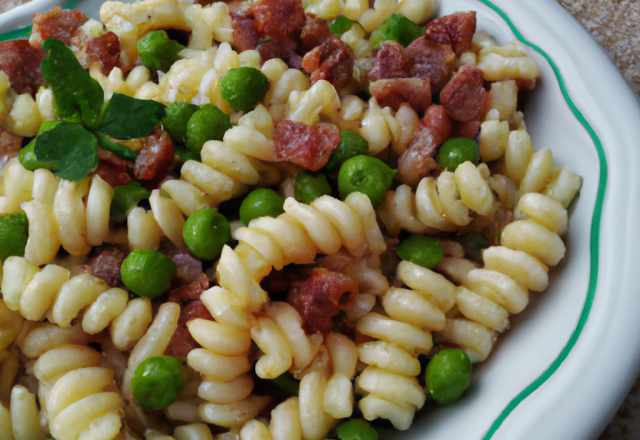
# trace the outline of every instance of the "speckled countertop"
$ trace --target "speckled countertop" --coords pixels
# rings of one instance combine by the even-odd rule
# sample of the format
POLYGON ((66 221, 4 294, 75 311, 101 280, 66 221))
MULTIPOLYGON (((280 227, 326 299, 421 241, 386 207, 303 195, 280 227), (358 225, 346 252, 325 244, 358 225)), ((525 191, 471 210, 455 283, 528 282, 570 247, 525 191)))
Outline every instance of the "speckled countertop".
MULTIPOLYGON (((556 0, 574 16, 609 53, 640 101, 640 0, 556 0)), ((640 376, 634 384, 632 389, 613 419, 598 440, 640 440, 640 376)), ((29 0, 0 0, 0 12, 4 12, 29 0)))

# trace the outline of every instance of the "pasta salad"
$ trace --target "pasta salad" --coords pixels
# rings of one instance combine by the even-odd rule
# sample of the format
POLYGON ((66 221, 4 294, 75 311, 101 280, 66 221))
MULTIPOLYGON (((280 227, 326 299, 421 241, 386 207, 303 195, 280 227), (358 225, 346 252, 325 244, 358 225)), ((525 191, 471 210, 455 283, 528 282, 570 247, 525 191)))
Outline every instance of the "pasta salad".
POLYGON ((501 46, 476 26, 476 12, 467 10, 436 18, 436 0, 195 0, 144 0, 134 3, 104 2, 97 22, 72 9, 35 14, 30 39, 0 42, 0 432, 11 440, 209 440, 378 439, 377 427, 408 430, 420 409, 454 403, 471 384, 472 365, 486 360, 513 315, 527 307, 530 292, 547 289, 549 268, 564 259, 569 206, 583 183, 567 166, 556 166, 551 149, 533 147, 518 98, 533 92, 541 70, 517 41, 501 46))

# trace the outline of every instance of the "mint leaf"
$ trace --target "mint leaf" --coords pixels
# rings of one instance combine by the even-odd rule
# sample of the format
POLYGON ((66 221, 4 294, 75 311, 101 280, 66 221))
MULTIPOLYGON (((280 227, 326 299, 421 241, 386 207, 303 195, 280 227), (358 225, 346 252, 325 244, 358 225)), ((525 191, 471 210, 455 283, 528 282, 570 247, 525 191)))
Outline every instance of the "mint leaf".
POLYGON ((50 163, 59 171, 55 172, 60 178, 72 181, 80 181, 97 168, 98 162, 98 149, 96 137, 77 123, 64 123, 56 126, 38 135, 34 149, 37 161, 50 163))
MULTIPOLYGON (((18 156, 20 161, 24 168, 30 171, 34 171, 42 168, 52 170, 57 170, 55 164, 51 163, 41 162, 37 160, 34 149, 35 148, 36 138, 34 138, 31 142, 20 151, 18 156)), ((49 130, 61 123, 58 121, 52 121, 50 122, 46 121, 41 124, 38 134, 39 135, 48 130, 49 130)))
POLYGON ((110 221, 122 222, 126 220, 128 210, 142 200, 150 197, 151 193, 141 186, 139 182, 133 181, 127 185, 117 186, 114 187, 115 192, 111 203, 110 212, 110 221))
POLYGON ((95 134, 97 138, 99 146, 105 150, 109 151, 113 153, 119 157, 131 161, 135 161, 138 155, 138 153, 125 146, 116 143, 111 141, 107 136, 101 133, 96 132, 95 134))
POLYGON ((54 110, 59 117, 68 122, 82 122, 89 127, 93 127, 97 124, 104 100, 104 93, 100 85, 82 67, 76 58, 72 50, 59 40, 50 37, 41 44, 48 56, 42 60, 40 67, 43 76, 53 92, 55 100, 54 110))
POLYGON ((139 100, 116 92, 112 97, 108 104, 99 127, 95 130, 116 139, 125 140, 139 138, 147 136, 153 133, 156 127, 165 116, 165 105, 152 100, 139 100))

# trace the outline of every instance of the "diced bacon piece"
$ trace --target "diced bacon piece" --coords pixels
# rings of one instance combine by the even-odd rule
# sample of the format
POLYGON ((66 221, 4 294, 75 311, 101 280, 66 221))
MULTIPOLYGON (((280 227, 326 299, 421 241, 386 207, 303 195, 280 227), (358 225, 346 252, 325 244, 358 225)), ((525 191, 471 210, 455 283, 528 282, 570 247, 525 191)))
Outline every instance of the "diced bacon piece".
POLYGON ((349 84, 352 76, 355 59, 353 52, 349 46, 332 34, 326 41, 305 55, 302 61, 302 69, 306 72, 311 74, 311 84, 315 84, 318 80, 325 80, 331 83, 338 92, 349 84))
POLYGON ((274 135, 274 156, 277 161, 289 161, 312 171, 317 171, 326 165, 331 153, 337 146, 340 140, 340 131, 335 125, 328 123, 318 123, 313 126, 288 120, 283 120, 277 125, 274 135))
POLYGON ((161 126, 157 126, 155 131, 152 135, 148 136, 143 139, 143 148, 140 152, 134 164, 134 175, 137 180, 160 181, 170 174, 175 157, 173 143, 168 133, 161 128, 161 126))
POLYGON ((270 273, 260 282, 261 287, 271 296, 274 294, 280 294, 288 292, 290 286, 293 282, 305 279, 309 277, 311 273, 311 269, 304 266, 293 267, 289 266, 279 270, 275 270, 270 273))
POLYGON ((307 20, 305 12, 302 6, 301 0, 265 0, 254 5, 247 11, 255 17, 257 24, 257 28, 260 33, 277 41, 289 39, 297 40, 307 20))
POLYGON ((8 161, 17 156, 22 148, 22 143, 23 137, 15 135, 7 131, 0 127, 0 175, 8 161))
POLYGON ((86 51, 92 62, 94 61, 100 63, 102 72, 105 75, 109 75, 112 69, 117 66, 120 58, 121 46, 119 37, 114 32, 108 32, 99 37, 93 38, 88 41, 86 51))
POLYGON ((248 16, 231 13, 233 35, 236 45, 237 51, 242 52, 246 50, 251 50, 256 49, 259 38, 259 34, 256 21, 253 16, 249 15, 248 16))
POLYGON ((28 40, 11 40, 9 41, 0 42, 0 71, 4 72, 8 75, 11 86, 18 94, 28 93, 35 95, 39 87, 46 83, 40 71, 40 64, 46 55, 41 48, 35 48, 30 46, 28 40))
POLYGON ((430 40, 426 35, 415 40, 406 48, 405 52, 410 61, 411 67, 410 77, 430 78, 432 92, 437 92, 441 90, 451 77, 455 61, 455 55, 450 45, 440 43, 430 40))
POLYGON ((284 61, 290 68, 297 69, 301 69, 302 57, 295 52, 296 44, 290 40, 285 40, 283 41, 269 41, 262 44, 258 47, 262 62, 275 58, 278 58, 284 61))
POLYGON ((461 67, 455 75, 443 89, 440 94, 440 101, 445 108, 449 117, 454 120, 461 121, 468 121, 476 118, 485 106, 487 99, 487 94, 483 86, 484 80, 484 72, 470 65, 466 65, 461 67))
POLYGON ((307 14, 307 21, 305 26, 302 30, 300 37, 301 41, 300 48, 301 53, 305 54, 324 42, 330 35, 329 27, 325 21, 316 17, 314 14, 307 14))
POLYGON ((190 321, 194 319, 202 319, 213 320, 213 318, 208 310, 200 300, 200 296, 208 286, 208 280, 202 273, 207 284, 195 281, 170 292, 168 301, 177 303, 181 305, 181 311, 176 330, 165 352, 166 355, 179 357, 186 356, 191 350, 201 347, 191 335, 186 325, 190 321))
POLYGON ((470 47, 476 28, 476 11, 469 12, 459 12, 438 18, 429 23, 426 36, 433 41, 450 45, 458 58, 470 47))
POLYGON ((457 121, 453 121, 453 127, 451 135, 452 138, 464 137, 466 138, 475 139, 479 132, 481 125, 481 121, 475 120, 461 122, 457 121))
POLYGON ((33 47, 40 48, 44 40, 48 38, 55 38, 62 41, 66 45, 70 44, 71 39, 78 30, 88 19, 84 14, 79 11, 73 10, 64 10, 59 7, 55 7, 48 13, 36 13, 33 17, 33 24, 32 33, 29 42, 33 47))
POLYGON ((439 167, 432 156, 438 147, 447 139, 448 139, 452 129, 452 123, 445 111, 444 107, 437 105, 432 105, 427 110, 407 147, 400 156, 398 160, 398 177, 404 183, 414 188, 418 185, 419 181, 433 171, 438 171, 439 167))
POLYGON ((342 273, 333 272, 323 268, 313 269, 311 276, 307 280, 293 283, 286 300, 302 315, 303 328, 307 334, 313 334, 319 332, 325 335, 330 332, 332 318, 352 302, 359 294, 359 287, 357 282, 342 273))
POLYGON ((176 274, 174 278, 175 283, 182 285, 198 282, 202 285, 206 285, 205 289, 208 289, 208 278, 205 283, 206 275, 203 279, 203 270, 202 261, 194 256, 186 250, 182 249, 173 250, 162 252, 167 256, 173 260, 176 265, 176 274))
POLYGON ((94 257, 90 259, 86 265, 83 265, 83 271, 103 280, 111 287, 116 287, 122 283, 121 272, 121 266, 127 255, 116 247, 110 246, 104 246, 94 257))
POLYGON ((132 179, 127 171, 132 164, 109 151, 104 150, 99 147, 98 150, 99 157, 98 168, 92 173, 99 176, 107 183, 112 186, 126 185, 130 183, 132 179))
POLYGON ((409 72, 411 68, 409 60, 402 45, 394 41, 385 41, 380 47, 376 54, 373 67, 368 74, 369 80, 373 82, 383 79, 405 78, 409 76, 409 72))
POLYGON ((370 83, 369 90, 371 95, 375 97, 381 107, 391 107, 394 111, 398 111, 402 103, 406 102, 417 112, 425 111, 431 105, 431 91, 430 84, 428 79, 412 78, 404 78, 400 79, 384 79, 376 81, 370 83))

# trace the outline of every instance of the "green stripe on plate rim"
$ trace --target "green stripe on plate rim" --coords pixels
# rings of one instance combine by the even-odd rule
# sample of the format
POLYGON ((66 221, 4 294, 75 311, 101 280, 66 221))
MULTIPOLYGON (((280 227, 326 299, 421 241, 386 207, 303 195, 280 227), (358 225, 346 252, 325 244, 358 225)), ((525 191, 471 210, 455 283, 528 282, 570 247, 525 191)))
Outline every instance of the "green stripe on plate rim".
MULTIPOLYGON (((596 148, 600 163, 600 174, 596 202, 592 219, 590 249, 590 274, 588 291, 584 306, 577 325, 559 355, 545 371, 533 382, 514 398, 494 421, 482 440, 490 440, 506 419, 517 406, 550 378, 564 361, 577 342, 591 311, 597 284, 599 261, 599 241, 600 225, 608 171, 606 159, 601 142, 591 126, 571 99, 564 80, 557 66, 547 53, 538 46, 526 40, 510 19, 505 12, 488 0, 478 0, 498 14, 508 25, 518 40, 532 48, 545 58, 554 71, 564 98, 574 115, 589 134, 596 148)), ((0 34, 0 41, 28 37, 32 27, 28 27, 0 34)), ((63 8, 72 9, 81 0, 70 0, 63 8)))
MULTIPOLYGON (((0 34, 0 42, 3 41, 18 39, 28 39, 31 33, 32 25, 27 27, 21 28, 0 34)), ((81 0, 69 0, 63 7, 63 9, 71 9, 75 7, 81 0)))
POLYGON ((584 306, 578 322, 568 341, 558 356, 542 374, 514 398, 494 421, 482 440, 490 440, 502 424, 516 407, 549 379, 566 359, 575 345, 583 330, 590 313, 594 299, 597 285, 599 261, 599 242, 600 226, 608 172, 606 159, 601 142, 592 127, 571 99, 564 80, 557 66, 547 53, 538 46, 526 40, 510 19, 505 12, 488 0, 478 0, 498 14, 508 25, 518 40, 536 51, 546 59, 554 71, 564 98, 574 115, 589 134, 596 148, 600 164, 600 173, 596 201, 592 218, 590 244, 590 267, 589 286, 584 306))

